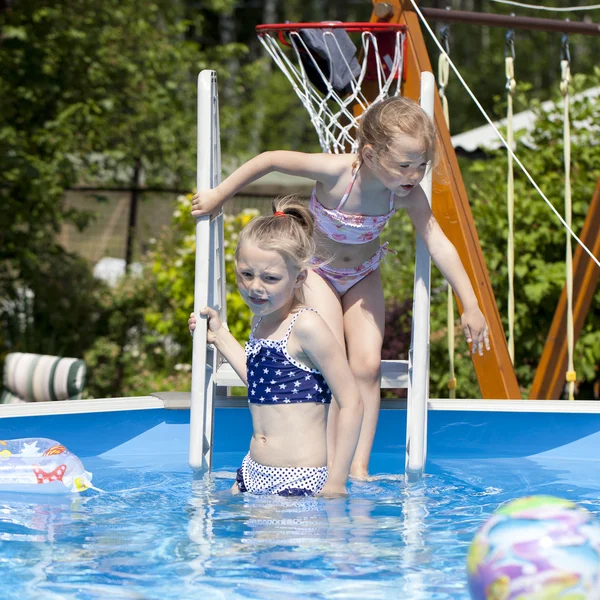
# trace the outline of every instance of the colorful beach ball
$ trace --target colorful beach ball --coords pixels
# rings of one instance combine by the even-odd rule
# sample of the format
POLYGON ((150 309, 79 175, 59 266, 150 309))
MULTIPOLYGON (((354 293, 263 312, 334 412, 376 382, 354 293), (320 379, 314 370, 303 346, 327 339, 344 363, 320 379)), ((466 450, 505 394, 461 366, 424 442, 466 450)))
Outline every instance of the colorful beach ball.
POLYGON ((553 599, 584 600, 600 600, 600 525, 588 511, 570 501, 550 496, 531 496, 512 501, 498 508, 476 534, 470 546, 467 561, 470 595, 475 600, 549 600, 553 599))

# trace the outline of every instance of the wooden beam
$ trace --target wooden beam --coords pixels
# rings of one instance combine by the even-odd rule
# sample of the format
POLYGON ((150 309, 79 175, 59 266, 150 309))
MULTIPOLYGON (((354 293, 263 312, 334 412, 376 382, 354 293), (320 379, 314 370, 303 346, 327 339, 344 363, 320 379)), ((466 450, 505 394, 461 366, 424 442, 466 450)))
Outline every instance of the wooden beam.
MULTIPOLYGON (((529 395, 529 399, 560 399, 563 393, 567 368, 567 294, 565 285, 561 294, 529 395)), ((573 260, 573 323, 575 344, 580 335, 587 315, 589 311, 600 276, 600 270, 587 253, 577 244, 573 260)), ((596 257, 600 259, 600 183, 599 178, 593 195, 580 238, 596 257)))
MULTIPOLYGON (((432 205, 434 214, 444 232, 456 248, 473 285, 481 309, 489 325, 491 350, 482 356, 474 355, 473 362, 483 399, 521 399, 521 393, 509 355, 506 340, 494 296, 458 163, 443 115, 440 97, 435 91, 435 123, 441 139, 441 160, 434 178, 432 205)), ((408 25, 408 39, 405 59, 407 75, 403 94, 418 101, 420 86, 420 72, 432 70, 417 14, 408 0, 373 0, 374 8, 371 21, 375 22, 384 20, 393 23, 400 23, 408 25), (383 19, 376 15, 386 15, 383 19)))
POLYGON ((554 32, 593 35, 600 35, 600 24, 589 22, 576 22, 565 20, 518 16, 468 11, 461 11, 431 8, 421 8, 423 14, 428 20, 436 20, 448 23, 455 22, 493 27, 500 27, 508 29, 516 29, 537 30, 554 32))

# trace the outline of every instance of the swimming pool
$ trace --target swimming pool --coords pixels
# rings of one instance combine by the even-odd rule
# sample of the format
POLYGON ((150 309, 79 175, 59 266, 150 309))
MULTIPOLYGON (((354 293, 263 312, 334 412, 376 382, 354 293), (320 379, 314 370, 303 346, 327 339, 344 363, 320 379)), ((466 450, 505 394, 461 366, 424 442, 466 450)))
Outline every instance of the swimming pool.
POLYGON ((339 499, 232 497, 228 492, 235 471, 247 449, 251 428, 247 408, 216 408, 214 474, 194 481, 187 464, 189 410, 166 410, 160 398, 141 398, 0 407, 0 438, 51 437, 62 442, 82 459, 98 488, 74 497, 0 495, 0 574, 4 599, 123 598, 163 599, 280 598, 349 598, 468 599, 465 565, 467 549, 475 530, 501 503, 520 496, 539 493, 555 495, 577 501, 600 518, 600 409, 592 403, 477 402, 478 411, 458 402, 430 401, 427 474, 421 483, 407 486, 402 475, 404 464, 405 410, 390 402, 382 413, 371 468, 377 479, 368 483, 351 482, 349 498, 339 499), (69 411, 69 414, 51 414, 51 410, 69 411), (529 412, 533 407, 548 412, 529 412))

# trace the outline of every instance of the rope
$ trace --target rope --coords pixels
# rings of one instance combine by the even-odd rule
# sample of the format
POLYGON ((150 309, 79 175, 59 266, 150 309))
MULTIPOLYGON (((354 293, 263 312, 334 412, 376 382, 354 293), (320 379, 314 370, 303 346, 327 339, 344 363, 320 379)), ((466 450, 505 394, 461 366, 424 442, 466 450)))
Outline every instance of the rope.
POLYGON ((547 7, 543 6, 526 4, 518 2, 511 0, 490 0, 490 1, 499 3, 504 4, 518 6, 524 8, 546 11, 555 12, 560 12, 583 11, 591 10, 600 9, 600 4, 583 6, 567 7, 547 7))
MULTIPOLYGON (((507 246, 508 280, 508 350, 512 364, 514 364, 514 319, 515 313, 514 290, 514 171, 512 158, 509 151, 507 158, 507 211, 508 225, 507 246)), ((513 99, 516 87, 516 82, 514 76, 514 30, 509 30, 506 37, 505 60, 506 87, 507 93, 507 140, 509 148, 514 148, 513 127, 513 99)))
MULTIPOLYGON (((570 228, 571 224, 572 212, 570 173, 571 151, 570 140, 569 95, 570 67, 567 36, 563 36, 563 60, 561 60, 561 77, 560 90, 562 94, 564 107, 563 125, 565 182, 564 186, 565 204, 565 219, 570 228)), ((568 362, 566 378, 569 400, 574 400, 574 391, 576 376, 573 357, 574 351, 573 299, 573 272, 571 238, 567 233, 566 238, 566 279, 567 301, 567 340, 568 362)))
MULTIPOLYGON (((454 304, 453 289, 448 282, 447 295, 447 325, 449 372, 448 381, 449 399, 456 399, 456 392, 457 380, 455 374, 455 357, 454 314, 454 304)), ((443 114, 449 132, 450 129, 449 107, 446 92, 449 79, 449 65, 448 60, 444 54, 440 54, 438 62, 438 91, 442 104, 443 114)), ((449 55, 449 31, 447 26, 443 26, 440 31, 440 36, 444 42, 446 47, 446 51, 449 55)))
POLYGON ((600 267, 600 261, 572 230, 560 214, 548 199, 530 174, 519 159, 508 145, 508 144, 488 115, 452 61, 445 52, 427 21, 414 0, 410 1, 416 13, 440 50, 445 54, 452 69, 461 83, 484 117, 487 122, 492 128, 504 146, 506 147, 514 161, 523 172, 529 181, 557 218, 569 233, 579 244, 597 266, 600 267))

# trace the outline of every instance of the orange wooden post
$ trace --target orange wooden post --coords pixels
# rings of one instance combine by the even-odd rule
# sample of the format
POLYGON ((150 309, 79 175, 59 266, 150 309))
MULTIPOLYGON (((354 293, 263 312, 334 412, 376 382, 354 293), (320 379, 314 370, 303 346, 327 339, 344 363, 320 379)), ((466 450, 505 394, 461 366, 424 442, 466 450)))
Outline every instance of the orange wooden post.
MULTIPOLYGON (((475 355, 473 360, 482 396, 486 399, 521 399, 521 393, 509 355, 506 340, 476 230, 466 192, 448 129, 443 116, 440 98, 436 90, 435 99, 435 121, 442 143, 440 168, 445 174, 442 181, 434 181, 432 204, 434 214, 446 235, 455 246, 472 283, 482 311, 489 325, 491 350, 482 357, 475 355)), ((408 38, 405 59, 407 75, 403 94, 418 101, 420 87, 420 72, 432 70, 417 14, 408 0, 373 0, 374 8, 371 20, 405 24, 408 26, 408 38)))
MULTIPOLYGON (((565 286, 562 292, 540 360, 529 395, 529 399, 560 399, 564 389, 567 366, 567 338, 566 334, 567 308, 567 294, 565 286)), ((573 261, 573 315, 574 341, 576 342, 580 334, 591 305, 600 276, 600 270, 581 246, 577 245, 573 261)), ((599 179, 589 208, 580 238, 596 257, 600 259, 600 179, 599 179)))

